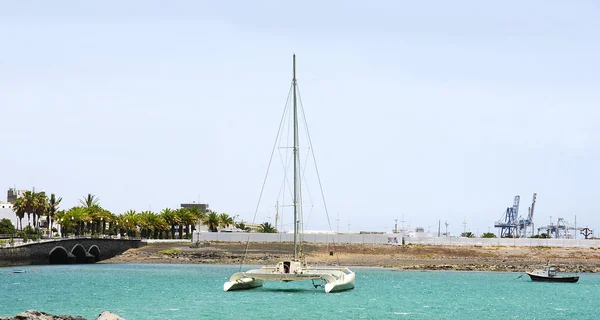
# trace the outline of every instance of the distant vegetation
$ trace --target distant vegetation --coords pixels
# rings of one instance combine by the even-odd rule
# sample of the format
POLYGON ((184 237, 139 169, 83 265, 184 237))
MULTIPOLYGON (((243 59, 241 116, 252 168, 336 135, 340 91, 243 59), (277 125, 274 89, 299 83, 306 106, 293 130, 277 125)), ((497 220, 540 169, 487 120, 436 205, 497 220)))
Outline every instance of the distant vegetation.
MULTIPOLYGON (((218 213, 214 211, 204 212, 197 207, 173 209, 166 208, 157 213, 149 210, 138 212, 130 210, 120 214, 116 214, 102 207, 99 198, 92 194, 88 194, 79 200, 79 205, 66 210, 60 210, 61 198, 52 193, 49 197, 42 193, 31 191, 26 191, 23 196, 18 198, 13 208, 18 220, 17 231, 8 219, 4 219, 0 224, 0 234, 4 233, 11 234, 18 233, 29 239, 36 239, 40 231, 40 224, 42 216, 46 219, 53 233, 59 230, 54 225, 60 225, 60 236, 88 236, 121 235, 131 237, 139 237, 157 239, 190 239, 198 224, 206 225, 210 231, 216 232, 224 228, 234 226, 245 231, 251 231, 244 222, 236 222, 235 218, 225 213, 218 213), (23 220, 27 216, 27 226, 23 228, 23 220)), ((266 222, 260 226, 259 231, 267 233, 278 232, 273 226, 266 222)))
POLYGON ((542 234, 530 236, 529 238, 544 238, 546 239, 551 237, 549 235, 545 233, 540 233, 542 234))
POLYGON ((496 238, 496 235, 494 233, 490 232, 487 232, 483 234, 482 237, 483 238, 496 238))
POLYGON ((5 219, 0 220, 0 234, 14 234, 16 230, 15 229, 14 225, 12 223, 9 219, 3 218, 5 219))

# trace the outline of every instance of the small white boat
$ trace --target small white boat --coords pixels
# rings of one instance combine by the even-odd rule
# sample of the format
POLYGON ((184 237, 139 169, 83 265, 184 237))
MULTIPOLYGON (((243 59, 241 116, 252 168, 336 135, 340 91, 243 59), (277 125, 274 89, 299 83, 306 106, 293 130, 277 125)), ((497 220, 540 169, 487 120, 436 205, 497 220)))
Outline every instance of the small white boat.
POLYGON ((12 273, 26 273, 26 270, 22 269, 13 269, 12 273))
POLYGON ((281 261, 275 266, 266 266, 259 269, 255 269, 244 272, 237 272, 230 277, 229 281, 224 284, 224 291, 228 291, 250 289, 263 286, 264 281, 282 281, 286 282, 295 281, 306 281, 311 280, 315 288, 323 287, 326 293, 342 291, 355 288, 355 273, 346 267, 318 267, 308 266, 298 254, 303 250, 298 250, 299 244, 297 238, 298 234, 301 233, 300 221, 302 207, 300 167, 298 134, 297 87, 295 64, 295 54, 293 60, 293 77, 291 90, 293 90, 293 127, 294 131, 293 138, 294 143, 293 148, 293 204, 294 238, 294 246, 293 259, 281 261))
POLYGON ((544 266, 543 269, 534 270, 533 272, 526 272, 530 277, 532 281, 543 282, 553 282, 574 283, 579 280, 579 276, 569 276, 571 275, 560 276, 557 274, 556 267, 552 266, 544 266))

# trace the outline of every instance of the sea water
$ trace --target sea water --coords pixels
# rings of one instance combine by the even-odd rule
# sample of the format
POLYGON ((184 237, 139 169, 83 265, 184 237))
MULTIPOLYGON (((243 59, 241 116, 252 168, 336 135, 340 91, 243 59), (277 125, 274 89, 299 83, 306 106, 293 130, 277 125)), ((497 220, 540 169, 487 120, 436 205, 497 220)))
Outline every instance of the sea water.
POLYGON ((310 281, 292 282, 265 282, 264 287, 246 291, 223 292, 223 284, 231 274, 239 270, 239 266, 209 265, 97 264, 81 265, 26 266, 26 273, 12 274, 13 268, 0 268, 0 316, 14 315, 29 309, 55 314, 69 314, 94 319, 104 310, 109 310, 129 320, 142 319, 600 319, 600 274, 581 274, 578 284, 532 282, 522 273, 421 271, 405 271, 371 268, 352 268, 356 273, 356 289, 345 292, 326 294, 322 288, 315 289, 310 281))

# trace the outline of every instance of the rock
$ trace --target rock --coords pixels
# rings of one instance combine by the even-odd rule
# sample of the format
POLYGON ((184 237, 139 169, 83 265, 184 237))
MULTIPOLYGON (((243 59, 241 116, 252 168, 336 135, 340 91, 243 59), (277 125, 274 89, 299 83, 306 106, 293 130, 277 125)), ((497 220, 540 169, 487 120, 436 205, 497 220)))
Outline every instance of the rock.
POLYGON ((98 320, 125 320, 125 319, 115 314, 108 311, 104 311, 95 319, 98 320))
POLYGON ((68 315, 62 315, 58 316, 45 313, 33 310, 28 310, 13 317, 0 317, 0 320, 87 320, 79 316, 75 317, 68 315))
MULTIPOLYGON (((59 316, 37 311, 33 310, 27 310, 27 311, 20 313, 13 317, 1 317, 0 315, 0 320, 85 320, 87 319, 80 316, 75 317, 68 315, 59 315, 59 316)), ((103 311, 95 320, 126 320, 119 316, 108 311, 103 311)))

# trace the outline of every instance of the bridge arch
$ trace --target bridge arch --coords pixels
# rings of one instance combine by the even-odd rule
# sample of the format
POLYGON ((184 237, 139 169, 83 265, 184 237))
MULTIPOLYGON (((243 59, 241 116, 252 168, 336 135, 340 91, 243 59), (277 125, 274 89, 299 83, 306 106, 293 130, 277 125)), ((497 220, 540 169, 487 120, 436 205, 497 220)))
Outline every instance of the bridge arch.
POLYGON ((69 263, 69 261, 68 256, 69 256, 68 252, 65 248, 61 246, 57 246, 52 249, 49 254, 49 264, 65 264, 69 263))
POLYGON ((101 261, 100 260, 100 250, 98 246, 97 245, 93 245, 89 248, 88 252, 95 257, 95 262, 101 261))
POLYGON ((83 246, 81 244, 77 244, 72 248, 71 252, 76 258, 76 263, 85 263, 86 261, 86 253, 87 253, 83 246))

